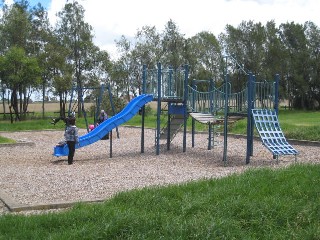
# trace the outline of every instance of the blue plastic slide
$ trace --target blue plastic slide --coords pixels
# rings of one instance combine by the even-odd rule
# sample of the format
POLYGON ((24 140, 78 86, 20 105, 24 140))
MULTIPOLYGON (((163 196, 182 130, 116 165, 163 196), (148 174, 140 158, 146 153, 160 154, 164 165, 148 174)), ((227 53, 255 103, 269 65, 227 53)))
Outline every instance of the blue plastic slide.
MULTIPOLYGON (((127 105, 122 111, 106 120, 99 125, 90 132, 84 135, 79 137, 79 145, 76 145, 76 148, 84 147, 100 140, 109 132, 113 129, 129 120, 138 113, 139 109, 149 102, 153 100, 153 96, 144 94, 135 98, 127 104, 127 105)), ((62 146, 55 146, 53 155, 58 157, 61 156, 67 156, 69 152, 68 146, 65 144, 62 146)))

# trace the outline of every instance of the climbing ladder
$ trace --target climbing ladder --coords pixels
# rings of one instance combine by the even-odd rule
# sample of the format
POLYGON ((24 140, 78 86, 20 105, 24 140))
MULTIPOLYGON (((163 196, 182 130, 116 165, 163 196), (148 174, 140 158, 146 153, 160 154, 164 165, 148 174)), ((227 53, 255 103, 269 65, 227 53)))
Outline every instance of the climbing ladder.
POLYGON ((295 161, 298 151, 291 146, 287 141, 280 127, 276 111, 267 109, 252 109, 253 118, 257 129, 260 136, 263 144, 273 155, 278 160, 278 155, 295 155, 295 161))
POLYGON ((166 123, 166 124, 161 130, 160 135, 160 139, 162 140, 167 139, 169 129, 170 127, 170 143, 176 135, 181 129, 182 125, 183 127, 184 120, 184 116, 180 114, 174 114, 170 116, 170 121, 166 123))

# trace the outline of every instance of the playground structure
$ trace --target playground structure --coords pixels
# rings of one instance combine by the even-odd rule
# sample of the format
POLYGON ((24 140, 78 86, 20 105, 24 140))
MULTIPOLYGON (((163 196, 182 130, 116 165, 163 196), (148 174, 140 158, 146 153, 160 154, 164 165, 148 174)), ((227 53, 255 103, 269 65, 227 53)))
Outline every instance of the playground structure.
MULTIPOLYGON (((99 140, 108 133, 130 119, 140 111, 142 116, 141 137, 141 153, 144 153, 144 130, 145 104, 153 101, 157 101, 157 118, 155 130, 155 137, 156 155, 160 154, 160 140, 166 140, 167 150, 170 150, 170 143, 177 133, 183 128, 183 152, 186 152, 186 144, 187 122, 188 117, 192 116, 192 147, 194 147, 195 121, 209 125, 208 149, 211 149, 212 141, 214 141, 215 127, 219 125, 223 125, 223 160, 226 165, 227 161, 228 134, 228 124, 235 121, 240 118, 247 117, 247 138, 246 163, 250 163, 250 158, 253 154, 253 134, 255 121, 260 136, 268 136, 267 140, 263 139, 263 143, 277 160, 279 155, 298 155, 297 151, 285 141, 277 118, 272 118, 274 128, 262 128, 257 125, 258 119, 266 111, 258 111, 258 109, 271 110, 277 115, 278 111, 278 96, 279 76, 275 75, 275 80, 271 82, 257 82, 253 74, 244 71, 247 77, 247 83, 243 90, 236 92, 232 92, 227 70, 223 73, 224 81, 220 87, 216 87, 212 80, 193 80, 191 86, 189 83, 188 74, 189 70, 187 65, 175 70, 171 68, 163 69, 159 62, 156 69, 148 69, 144 65, 143 74, 142 95, 133 99, 120 113, 116 114, 87 134, 79 138, 80 146, 76 147, 83 147, 93 143, 99 140), (197 90, 198 82, 207 82, 209 87, 206 92, 197 90), (276 135, 269 135, 275 127, 277 131, 276 135), (277 146, 276 148, 269 147, 270 143, 277 146), (161 115, 163 115, 167 118, 162 122, 161 115), (279 135, 281 131, 281 139, 279 142, 279 135), (263 130, 265 135, 260 135, 263 130), (168 114, 161 114, 164 112, 168 114)), ((54 156, 64 156, 68 155, 68 149, 65 144, 64 146, 55 146, 54 151, 54 156)), ((264 118, 263 122, 265 126, 270 126, 271 118, 264 118)), ((112 156, 112 141, 110 141, 110 156, 112 156)))
MULTIPOLYGON (((89 132, 90 131, 89 126, 87 119, 87 115, 84 102, 84 94, 88 91, 97 91, 95 102, 94 124, 92 125, 96 126, 97 124, 97 120, 100 113, 102 102, 103 97, 105 93, 106 88, 107 90, 111 108, 114 116, 115 112, 115 109, 112 98, 112 94, 111 90, 110 85, 101 84, 99 88, 89 87, 80 88, 78 87, 73 87, 71 91, 71 95, 69 103, 68 112, 68 116, 70 116, 72 112, 75 112, 75 108, 77 108, 77 105, 80 104, 81 111, 84 117, 86 125, 87 132, 89 132)), ((117 128, 117 133, 119 137, 119 135, 118 130, 117 128)))
MULTIPOLYGON (((170 69, 162 69, 161 64, 158 64, 158 68, 154 70, 143 69, 143 93, 152 95, 157 103, 157 119, 155 135, 156 153, 159 154, 161 139, 167 139, 167 150, 170 150, 170 143, 178 130, 183 129, 183 151, 186 152, 186 128, 188 115, 192 117, 192 147, 194 147, 195 121, 208 125, 209 129, 208 138, 208 149, 211 149, 215 134, 215 127, 223 125, 223 160, 226 165, 227 161, 228 134, 228 128, 229 124, 241 118, 247 117, 247 138, 246 163, 250 163, 250 156, 253 156, 253 142, 254 122, 260 135, 260 136, 268 136, 266 140, 262 137, 262 141, 275 158, 281 155, 297 155, 298 153, 285 139, 280 127, 278 119, 274 118, 262 117, 266 111, 271 111, 277 116, 278 110, 279 75, 275 75, 274 81, 267 81, 257 82, 253 73, 242 70, 247 78, 247 83, 243 89, 237 92, 232 92, 227 67, 223 75, 224 81, 222 85, 217 88, 212 80, 194 80, 189 85, 188 72, 189 70, 187 65, 176 70, 170 69), (163 111, 162 106, 166 102, 167 119, 161 128, 160 116, 163 111), (197 91, 197 84, 200 82, 207 82, 208 87, 208 91, 197 91), (263 118, 264 126, 269 126, 262 130, 257 119, 263 118)), ((143 151, 143 142, 144 138, 142 137, 142 153, 143 151)), ((145 126, 142 123, 142 132, 145 126)))

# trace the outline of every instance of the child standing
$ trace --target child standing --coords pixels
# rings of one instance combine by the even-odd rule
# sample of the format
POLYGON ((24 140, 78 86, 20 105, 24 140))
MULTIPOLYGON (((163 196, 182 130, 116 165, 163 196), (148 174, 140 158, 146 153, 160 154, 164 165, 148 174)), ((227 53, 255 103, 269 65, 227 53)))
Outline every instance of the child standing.
POLYGON ((73 164, 73 159, 75 151, 75 145, 79 143, 78 130, 78 129, 75 124, 75 117, 71 117, 70 119, 69 117, 69 124, 66 128, 64 136, 69 149, 68 162, 69 165, 73 164))

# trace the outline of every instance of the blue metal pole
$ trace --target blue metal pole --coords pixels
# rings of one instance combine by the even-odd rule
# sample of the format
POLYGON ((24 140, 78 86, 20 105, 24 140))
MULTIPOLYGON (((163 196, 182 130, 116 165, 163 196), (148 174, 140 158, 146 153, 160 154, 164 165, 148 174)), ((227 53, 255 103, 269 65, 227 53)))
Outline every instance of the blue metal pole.
POLYGON ((210 92, 210 113, 212 114, 214 111, 214 105, 213 107, 214 101, 214 95, 213 91, 214 87, 214 83, 212 79, 210 79, 209 87, 208 91, 210 92))
MULTIPOLYGON (((113 115, 117 114, 115 112, 115 108, 113 103, 112 94, 110 86, 110 84, 108 84, 107 88, 109 96, 109 98, 113 114, 113 115)), ((116 127, 117 137, 118 138, 119 138, 119 134, 118 127, 116 127)))
POLYGON ((158 92, 157 101, 157 123, 156 140, 156 154, 159 155, 160 151, 160 123, 161 105, 161 75, 162 71, 161 69, 161 65, 162 64, 158 63, 158 83, 157 88, 158 92))
MULTIPOLYGON (((210 92, 210 108, 209 110, 211 114, 214 114, 214 93, 212 92, 214 88, 214 83, 212 79, 210 79, 208 92, 210 92)), ((211 150, 212 144, 214 145, 214 138, 213 140, 214 132, 214 127, 213 125, 209 123, 209 133, 208 146, 208 150, 211 150)))
MULTIPOLYGON (((195 145, 195 120, 196 119, 192 118, 192 147, 196 146, 195 145)), ((192 111, 194 111, 195 107, 195 91, 193 90, 192 93, 192 111)), ((194 89, 195 89, 195 80, 193 80, 192 83, 192 89, 194 89)))
POLYGON ((251 102, 250 119, 250 133, 251 139, 250 152, 250 156, 253 156, 253 145, 254 129, 254 121, 252 113, 252 109, 256 108, 255 107, 255 102, 254 100, 256 92, 255 93, 256 78, 254 74, 252 77, 252 87, 251 102))
POLYGON ((208 150, 211 150, 212 146, 212 133, 213 129, 212 131, 213 128, 211 123, 209 123, 208 138, 208 150))
MULTIPOLYGON (((171 115, 169 111, 168 111, 167 120, 167 150, 170 150, 171 138, 170 140, 171 132, 171 115)), ((173 70, 171 66, 169 69, 169 73, 168 90, 168 94, 169 96, 173 96, 171 86, 172 82, 173 70)), ((171 108, 172 103, 170 101, 168 104, 168 110, 171 108)))
MULTIPOLYGON (((142 123, 141 130, 141 153, 144 153, 144 142, 145 136, 144 132, 145 126, 145 106, 143 106, 142 109, 142 121, 141 125, 142 123)), ((147 68, 146 70, 146 65, 143 65, 142 80, 143 80, 142 89, 142 94, 146 94, 146 74, 147 68)))
POLYGON ((247 141, 246 160, 246 164, 249 164, 250 162, 250 157, 252 154, 251 150, 252 148, 253 141, 252 130, 251 132, 252 126, 252 111, 253 93, 253 76, 251 72, 250 71, 249 76, 247 88, 248 93, 247 94, 248 99, 247 116, 247 141))
POLYGON ((188 92, 188 76, 189 70, 188 65, 185 65, 184 70, 185 68, 184 85, 184 92, 183 99, 184 99, 183 103, 184 107, 183 106, 184 116, 184 125, 183 142, 183 152, 186 152, 186 142, 187 124, 187 110, 188 92))
POLYGON ((224 90, 225 105, 224 114, 224 141, 223 156, 223 160, 225 167, 227 163, 227 126, 226 121, 227 121, 228 103, 228 95, 227 97, 228 90, 228 86, 227 88, 228 82, 228 75, 227 77, 228 69, 227 71, 228 65, 228 56, 225 56, 225 65, 223 74, 224 78, 224 85, 225 83, 224 90))
POLYGON ((89 129, 87 117, 84 105, 84 101, 82 91, 82 89, 79 90, 81 91, 79 91, 81 95, 80 97, 81 103, 80 102, 81 106, 81 109, 83 113, 85 120, 87 132, 89 132, 89 129))
POLYGON ((225 77, 225 101, 224 118, 224 146, 223 157, 224 165, 228 164, 227 163, 227 142, 228 122, 228 108, 229 108, 228 104, 228 100, 229 94, 228 95, 229 90, 228 89, 229 76, 226 72, 225 77))
MULTIPOLYGON (((171 132, 171 114, 168 112, 170 111, 168 111, 167 118, 167 148, 168 152, 170 149, 170 145, 171 139, 170 140, 171 132)), ((171 108, 171 104, 173 103, 169 102, 168 105, 168 110, 171 108)))
POLYGON ((275 90, 274 95, 274 108, 276 112, 276 113, 278 117, 279 111, 279 84, 280 78, 279 74, 276 74, 275 77, 275 85, 274 92, 275 90))

